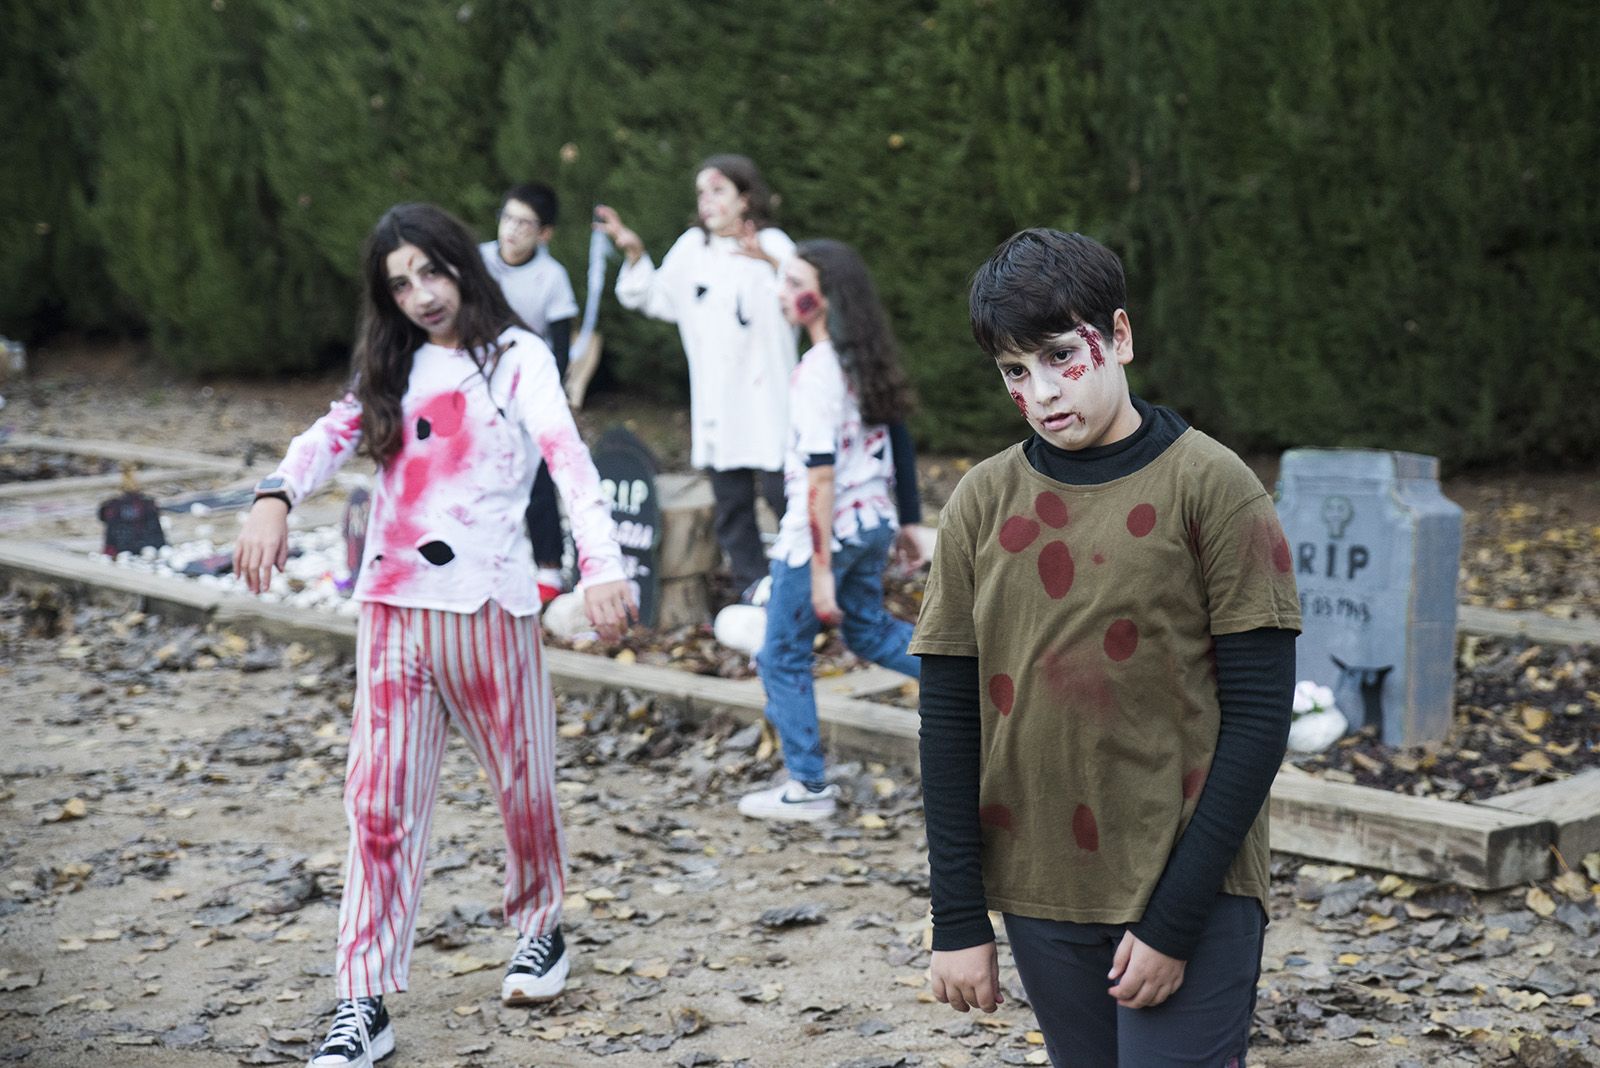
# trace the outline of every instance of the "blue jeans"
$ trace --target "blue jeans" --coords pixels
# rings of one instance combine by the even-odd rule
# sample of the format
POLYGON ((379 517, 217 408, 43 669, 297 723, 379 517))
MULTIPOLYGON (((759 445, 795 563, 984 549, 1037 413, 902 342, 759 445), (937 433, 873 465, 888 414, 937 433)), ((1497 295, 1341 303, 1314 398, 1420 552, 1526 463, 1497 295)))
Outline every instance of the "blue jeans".
MULTIPOLYGON (((766 635, 756 660, 767 696, 765 713, 780 737, 785 765, 791 779, 807 782, 823 781, 824 765, 813 684, 813 641, 822 626, 811 604, 810 563, 792 567, 780 559, 769 562, 772 585, 768 603, 766 635)), ((843 616, 841 628, 846 644, 855 655, 914 678, 920 678, 920 660, 906 652, 914 628, 889 614, 883 604, 882 574, 896 533, 895 527, 884 525, 862 532, 833 552, 831 563, 836 585, 836 599, 843 616)))

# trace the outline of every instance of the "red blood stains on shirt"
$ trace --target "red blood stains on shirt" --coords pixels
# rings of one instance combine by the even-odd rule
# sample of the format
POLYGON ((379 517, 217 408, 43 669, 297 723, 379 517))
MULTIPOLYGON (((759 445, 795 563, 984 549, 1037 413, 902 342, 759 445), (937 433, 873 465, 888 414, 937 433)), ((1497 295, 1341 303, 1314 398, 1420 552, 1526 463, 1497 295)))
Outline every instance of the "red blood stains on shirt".
POLYGON ((1069 591, 1073 583, 1075 568, 1069 548, 1064 542, 1055 541, 1046 545, 1040 553, 1038 560, 1038 571, 1046 593, 1053 599, 1060 599, 1069 591))
POLYGON ((1136 505, 1128 514, 1126 524, 1129 531, 1135 538, 1142 538, 1148 535, 1154 528, 1156 521, 1156 512, 1154 506, 1148 503, 1136 505))
POLYGON ((1250 530, 1248 538, 1244 544, 1249 562, 1260 568, 1271 568, 1282 574, 1288 574, 1292 567, 1292 556, 1280 525, 1275 516, 1265 515, 1256 519, 1250 530))
POLYGON ((1099 833, 1096 819, 1090 807, 1084 804, 1079 804, 1074 811, 1072 822, 1074 839, 1079 848, 1088 852, 1097 852, 1099 845, 1099 833))
POLYGON ((1095 552, 1092 557, 1093 564, 1100 565, 1105 563, 1106 558, 1104 554, 1100 552, 1095 552))
POLYGON ((1009 806, 1002 804, 993 804, 980 807, 979 812, 980 825, 998 828, 1015 834, 1015 818, 1013 812, 1009 806))
POLYGON ((1288 574, 1292 567, 1292 556, 1284 534, 1280 529, 1276 529, 1272 536, 1270 552, 1273 566, 1279 573, 1288 574))
POLYGON ((1121 662, 1130 658, 1137 648, 1139 637, 1137 626, 1129 619, 1119 619, 1112 623, 1106 632, 1103 644, 1106 655, 1113 661, 1121 662))
POLYGON ((1008 674, 996 674, 989 679, 988 688, 989 698, 1003 716, 1009 716, 1013 709, 1015 694, 1015 687, 1013 679, 1008 674))
POLYGON ((1072 381, 1077 381, 1084 377, 1088 372, 1089 368, 1087 364, 1072 364, 1067 367, 1061 372, 1064 377, 1072 381))
POLYGON ((1186 773, 1182 780, 1182 795, 1185 800, 1191 800, 1198 796, 1203 786, 1207 776, 1207 770, 1203 768, 1195 768, 1186 773))
POLYGON ((1051 700, 1073 715, 1090 715, 1101 721, 1109 721, 1117 711, 1116 701, 1103 658, 1096 649, 1064 645, 1045 651, 1037 661, 1038 676, 1051 700))
POLYGON ((1019 391, 1013 390, 1008 393, 1014 402, 1023 418, 1028 418, 1028 411, 1025 399, 1019 391))
POLYGON ((426 420, 430 428, 431 434, 447 437, 454 435, 461 427, 466 408, 466 397, 458 389, 435 396, 416 410, 419 420, 426 420))
POLYGON ((1092 363, 1096 369, 1103 368, 1106 363, 1100 347, 1100 335, 1097 330, 1086 324, 1079 324, 1075 331, 1086 343, 1089 349, 1092 363))
POLYGON ((1035 500, 1035 510, 1040 519, 1050 527, 1060 529, 1068 523, 1069 517, 1067 506, 1058 495, 1050 491, 1042 491, 1035 500))
POLYGON ((1037 522, 1021 516, 1013 516, 1006 520, 999 533, 999 543, 1007 552, 1016 553, 1023 551, 1039 536, 1040 528, 1037 522))

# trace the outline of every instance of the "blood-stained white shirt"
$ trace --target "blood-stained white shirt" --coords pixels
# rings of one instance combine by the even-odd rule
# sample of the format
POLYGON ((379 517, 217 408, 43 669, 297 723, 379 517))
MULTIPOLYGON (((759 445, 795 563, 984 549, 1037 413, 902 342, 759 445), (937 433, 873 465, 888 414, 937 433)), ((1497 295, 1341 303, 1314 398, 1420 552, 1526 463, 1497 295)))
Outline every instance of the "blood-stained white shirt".
POLYGON ((790 442, 785 462, 785 511, 770 556, 796 568, 812 559, 809 506, 808 459, 831 453, 834 468, 833 549, 860 533, 886 524, 898 528, 898 513, 893 499, 894 463, 886 425, 863 425, 858 403, 831 342, 823 341, 807 351, 792 373, 790 387, 790 442))
MULTIPOLYGON (((796 362, 796 332, 784 319, 778 302, 776 273, 770 264, 739 253, 736 238, 708 236, 696 227, 680 236, 657 268, 647 254, 620 269, 614 292, 623 306, 678 325, 689 367, 691 398, 691 462, 695 467, 722 470, 749 468, 781 470, 786 442, 788 377, 796 362)), ((762 249, 779 263, 794 252, 795 244, 781 229, 765 228, 757 236, 762 249)))
MULTIPOLYGON (((534 334, 513 326, 499 336, 503 351, 487 380, 466 352, 424 343, 415 353, 408 387, 402 399, 403 445, 395 457, 378 471, 360 574, 353 596, 360 601, 472 613, 492 599, 516 616, 535 614, 540 605, 524 513, 541 456, 563 497, 579 557, 580 586, 623 579, 621 555, 595 467, 573 421, 549 348, 534 334)), ((346 396, 292 442, 276 473, 284 478, 293 505, 323 485, 355 452, 361 438, 362 407, 353 395, 346 396)))

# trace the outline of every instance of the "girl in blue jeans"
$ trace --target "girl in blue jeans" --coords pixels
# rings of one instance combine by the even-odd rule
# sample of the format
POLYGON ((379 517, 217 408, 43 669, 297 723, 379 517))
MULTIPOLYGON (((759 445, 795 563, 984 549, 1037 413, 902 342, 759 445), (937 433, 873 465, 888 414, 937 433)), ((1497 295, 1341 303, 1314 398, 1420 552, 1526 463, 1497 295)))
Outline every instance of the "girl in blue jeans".
POLYGON ((883 604, 882 574, 892 550, 913 566, 921 561, 914 456, 902 422, 911 405, 910 389, 899 362, 893 334, 864 263, 854 249, 834 240, 802 242, 780 270, 780 304, 786 320, 805 329, 812 345, 791 374, 789 440, 785 460, 785 510, 771 554, 766 636, 756 661, 767 694, 766 715, 780 737, 788 781, 742 798, 738 810, 749 817, 814 821, 834 814, 839 790, 826 782, 812 676, 814 638, 823 625, 840 625, 845 642, 856 655, 917 679, 921 663, 906 652, 913 626, 889 615, 883 604))

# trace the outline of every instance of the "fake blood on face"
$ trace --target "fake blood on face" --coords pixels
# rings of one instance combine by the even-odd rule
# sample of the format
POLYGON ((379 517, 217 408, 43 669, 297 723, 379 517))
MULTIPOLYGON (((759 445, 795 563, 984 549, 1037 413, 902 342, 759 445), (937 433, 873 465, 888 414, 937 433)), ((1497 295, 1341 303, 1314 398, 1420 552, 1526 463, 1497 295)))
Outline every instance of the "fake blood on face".
POLYGON ((1095 369, 1099 369, 1105 367, 1105 360, 1100 347, 1100 336, 1097 330, 1086 324, 1079 324, 1075 331, 1087 344, 1090 352, 1091 360, 1095 369))
POLYGON ((1020 392, 1016 390, 1011 390, 1009 394, 1024 419, 1028 419, 1028 411, 1026 401, 1020 392))

